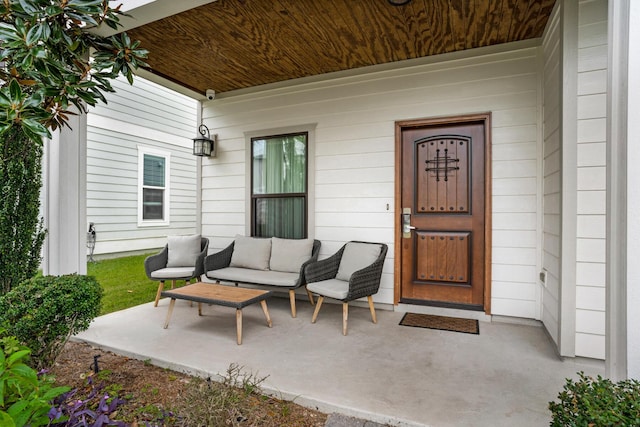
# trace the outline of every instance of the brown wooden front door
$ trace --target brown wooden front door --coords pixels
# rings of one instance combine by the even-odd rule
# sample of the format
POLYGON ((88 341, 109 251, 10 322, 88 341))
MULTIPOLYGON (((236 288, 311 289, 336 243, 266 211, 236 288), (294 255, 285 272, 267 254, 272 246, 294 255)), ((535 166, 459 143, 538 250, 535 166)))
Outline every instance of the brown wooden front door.
POLYGON ((398 123, 397 130, 399 139, 400 223, 398 228, 400 251, 400 302, 490 311, 486 295, 489 264, 488 228, 489 220, 487 210, 489 190, 487 135, 490 115, 477 115, 447 120, 429 120, 398 123))

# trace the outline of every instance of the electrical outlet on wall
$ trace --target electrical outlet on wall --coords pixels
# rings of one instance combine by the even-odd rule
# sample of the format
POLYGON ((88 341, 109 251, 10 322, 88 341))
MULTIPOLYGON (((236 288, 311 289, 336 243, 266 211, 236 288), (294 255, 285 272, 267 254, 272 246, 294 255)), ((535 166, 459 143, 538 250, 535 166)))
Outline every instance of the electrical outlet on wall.
POLYGON ((546 286, 547 275, 547 271, 546 269, 542 269, 539 274, 539 278, 540 282, 544 284, 546 286))

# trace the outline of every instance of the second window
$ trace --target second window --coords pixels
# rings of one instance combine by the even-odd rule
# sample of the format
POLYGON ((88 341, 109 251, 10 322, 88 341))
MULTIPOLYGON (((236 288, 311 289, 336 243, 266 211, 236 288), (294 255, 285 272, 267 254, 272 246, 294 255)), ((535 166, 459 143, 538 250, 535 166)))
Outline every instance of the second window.
POLYGON ((307 153, 308 133, 301 133, 264 137, 252 138, 251 142, 252 158, 252 187, 251 191, 252 203, 252 235, 258 237, 307 238, 307 153))

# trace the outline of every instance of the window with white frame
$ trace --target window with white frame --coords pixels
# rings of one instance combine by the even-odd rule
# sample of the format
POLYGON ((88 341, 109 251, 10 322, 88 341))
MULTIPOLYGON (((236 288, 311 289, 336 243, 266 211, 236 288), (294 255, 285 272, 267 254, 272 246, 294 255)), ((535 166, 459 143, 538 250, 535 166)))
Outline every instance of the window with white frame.
POLYGON ((169 183, 170 159, 170 153, 139 146, 138 149, 138 226, 162 226, 169 225, 169 203, 170 187, 169 183))
POLYGON ((297 238, 307 238, 308 230, 307 214, 308 206, 308 132, 263 137, 256 137, 251 139, 252 174, 251 197, 251 232, 253 236, 264 237, 297 238))

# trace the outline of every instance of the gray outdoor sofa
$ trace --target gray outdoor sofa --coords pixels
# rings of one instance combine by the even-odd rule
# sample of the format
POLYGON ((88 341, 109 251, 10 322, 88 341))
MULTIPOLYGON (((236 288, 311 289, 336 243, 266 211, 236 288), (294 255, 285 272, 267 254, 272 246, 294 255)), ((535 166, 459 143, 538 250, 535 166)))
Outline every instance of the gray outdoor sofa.
MULTIPOLYGON (((245 284, 272 290, 288 290, 290 299, 292 317, 296 317, 295 289, 306 285, 304 272, 307 265, 317 260, 321 244, 320 240, 306 239, 259 238, 240 236, 236 236, 234 242, 220 252, 207 256, 204 262, 204 268, 206 277, 217 282, 228 282, 236 285, 245 284)), ((309 300, 313 305, 313 296, 307 291, 309 300)))

